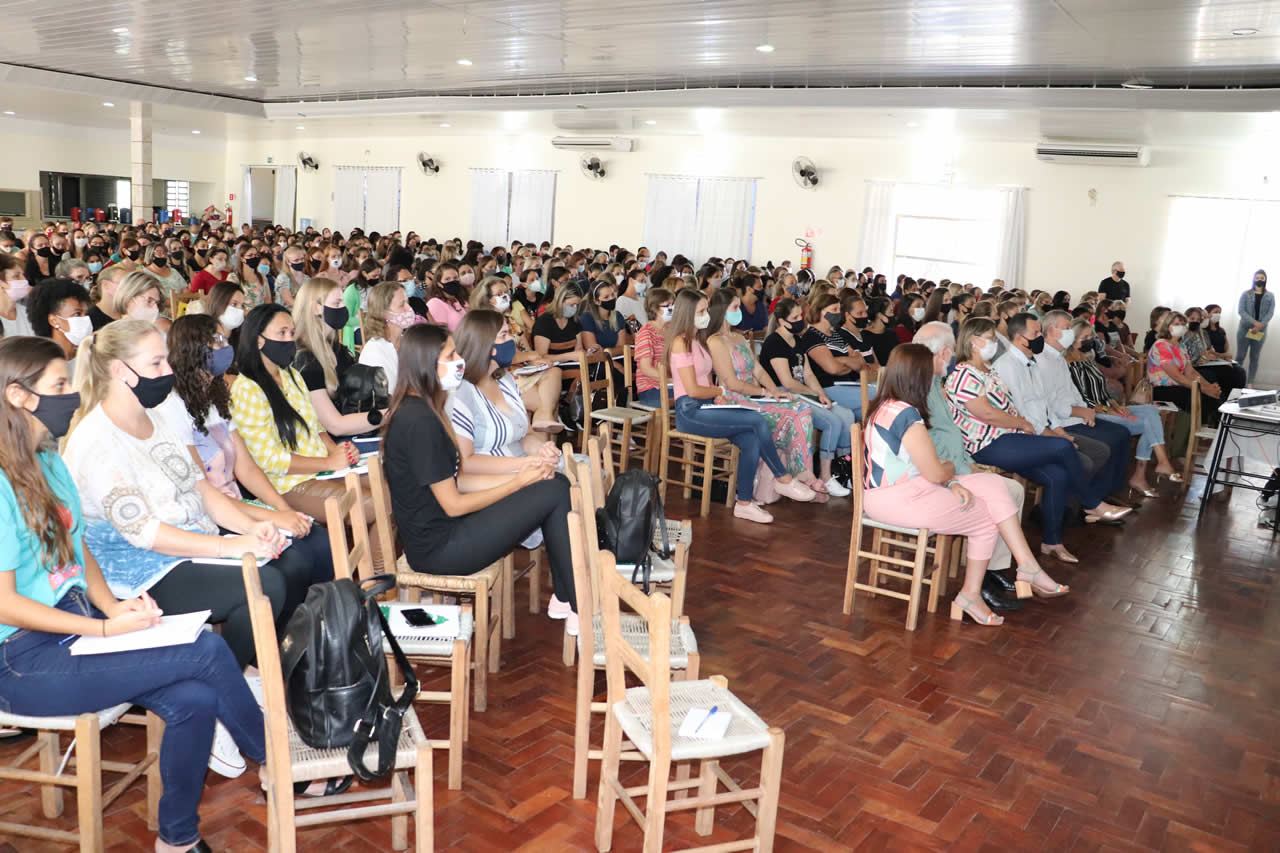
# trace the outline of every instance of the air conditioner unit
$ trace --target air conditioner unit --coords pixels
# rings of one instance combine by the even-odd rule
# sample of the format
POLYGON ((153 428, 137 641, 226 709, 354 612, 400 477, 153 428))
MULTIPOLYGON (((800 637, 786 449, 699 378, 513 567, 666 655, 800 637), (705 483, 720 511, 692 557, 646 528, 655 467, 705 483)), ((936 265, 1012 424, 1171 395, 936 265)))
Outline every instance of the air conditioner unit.
POLYGON ((558 149, 576 151, 598 151, 607 150, 629 152, 634 149, 634 139, 621 137, 552 137, 552 146, 558 149))
POLYGON ((1144 166, 1149 165, 1149 149, 1143 146, 1056 143, 1044 142, 1037 145, 1036 150, 1037 159, 1048 162, 1071 164, 1144 166))

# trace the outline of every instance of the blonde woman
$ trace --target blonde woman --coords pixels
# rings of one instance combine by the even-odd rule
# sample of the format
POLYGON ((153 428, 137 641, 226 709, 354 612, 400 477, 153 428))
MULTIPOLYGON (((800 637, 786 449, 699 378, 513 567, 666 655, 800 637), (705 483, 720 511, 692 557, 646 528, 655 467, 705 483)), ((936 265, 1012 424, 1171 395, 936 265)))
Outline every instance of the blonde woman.
POLYGON ((343 377, 356 361, 340 340, 339 332, 348 322, 348 307, 343 303, 342 288, 331 279, 317 277, 309 280, 298 293, 292 313, 297 353, 292 365, 297 370, 305 384, 313 408, 324 431, 333 436, 351 436, 369 432, 381 422, 381 411, 340 414, 334 401, 343 377))
POLYGON ((404 330, 422 321, 409 306, 404 286, 397 282, 382 282, 371 289, 368 299, 368 307, 362 316, 361 326, 364 343, 357 363, 381 368, 385 374, 389 391, 394 392, 398 377, 398 353, 400 340, 404 330))
POLYGON ((140 269, 126 274, 114 291, 114 302, 113 307, 118 316, 142 320, 154 324, 162 333, 167 334, 171 325, 169 320, 159 316, 163 299, 160 282, 151 274, 140 269))
POLYGON ((170 263, 170 257, 169 250, 163 242, 156 242, 149 245, 146 250, 144 256, 145 269, 161 283, 166 303, 169 295, 173 293, 179 293, 187 291, 187 280, 170 263))
POLYGON ((557 433, 564 428, 554 416, 563 379, 563 371, 552 364, 547 356, 536 351, 529 345, 533 323, 528 321, 528 315, 519 309, 519 303, 512 304, 509 284, 502 278, 494 276, 485 279, 473 289, 469 303, 470 309, 487 308, 499 312, 505 319, 508 332, 516 350, 508 366, 514 369, 524 366, 543 366, 547 369, 539 372, 514 376, 515 382, 526 408, 533 416, 533 430, 545 433, 557 433), (516 316, 523 316, 528 325, 519 322, 516 316))

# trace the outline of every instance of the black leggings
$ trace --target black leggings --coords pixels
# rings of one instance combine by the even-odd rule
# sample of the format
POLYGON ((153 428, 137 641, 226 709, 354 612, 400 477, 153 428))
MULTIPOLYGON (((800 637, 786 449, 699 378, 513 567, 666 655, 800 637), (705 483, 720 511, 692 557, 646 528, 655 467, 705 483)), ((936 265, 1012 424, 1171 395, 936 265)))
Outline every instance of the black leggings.
POLYGON ((571 509, 569 482, 563 475, 556 473, 552 479, 535 483, 483 509, 452 521, 448 541, 425 557, 425 565, 413 565, 416 572, 444 575, 469 575, 478 572, 507 555, 536 529, 542 530, 549 563, 552 583, 556 597, 577 609, 566 513, 571 509))
MULTIPOLYGON (((1158 401, 1172 402, 1179 410, 1190 413, 1192 398, 1192 389, 1174 384, 1173 386, 1153 386, 1152 391, 1152 400, 1158 401)), ((1202 414, 1201 414, 1202 424, 1206 425, 1217 422, 1217 413, 1222 400, 1213 398, 1202 392, 1201 397, 1202 414)))

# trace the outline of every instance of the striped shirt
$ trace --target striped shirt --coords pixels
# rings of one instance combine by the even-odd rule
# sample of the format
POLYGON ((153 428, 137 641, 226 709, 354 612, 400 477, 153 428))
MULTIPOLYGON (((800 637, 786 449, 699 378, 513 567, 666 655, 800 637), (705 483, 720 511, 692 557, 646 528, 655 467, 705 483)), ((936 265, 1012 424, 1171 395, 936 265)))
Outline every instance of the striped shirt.
POLYGON ((503 399, 503 407, 497 406, 472 383, 465 381, 448 396, 446 411, 456 434, 471 441, 476 454, 507 457, 521 457, 526 455, 521 441, 530 429, 523 401, 514 378, 508 373, 497 380, 503 399))
POLYGON ((1094 408, 1109 405, 1111 401, 1111 396, 1107 389, 1106 380, 1095 361, 1089 360, 1082 360, 1068 363, 1073 382, 1087 405, 1094 408))
POLYGON ((1014 430, 997 427, 977 418, 968 411, 964 404, 981 396, 995 409, 1020 416, 1013 403, 1011 394, 1001 378, 995 371, 982 372, 971 365, 962 363, 957 366, 945 383, 946 394, 953 419, 964 435, 965 448, 971 454, 977 453, 999 437, 1014 430))
POLYGON ((923 419, 916 408, 901 400, 892 400, 879 407, 867 428, 864 440, 864 458, 865 464, 864 487, 869 489, 896 485, 920 475, 903 443, 904 438, 909 428, 916 424, 923 424, 923 419))

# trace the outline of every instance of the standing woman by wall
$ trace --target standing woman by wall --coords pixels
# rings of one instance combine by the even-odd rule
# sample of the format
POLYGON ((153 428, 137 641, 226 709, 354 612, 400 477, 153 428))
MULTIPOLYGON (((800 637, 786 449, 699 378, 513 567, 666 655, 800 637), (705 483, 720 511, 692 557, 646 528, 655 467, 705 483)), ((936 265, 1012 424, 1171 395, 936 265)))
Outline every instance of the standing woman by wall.
POLYGON ((1273 319, 1275 308, 1275 295, 1267 291, 1267 275, 1265 270, 1259 269, 1254 274, 1252 287, 1241 295, 1238 305, 1240 323, 1237 335, 1237 345, 1241 366, 1246 367, 1247 379, 1250 384, 1255 381, 1269 322, 1273 319))

